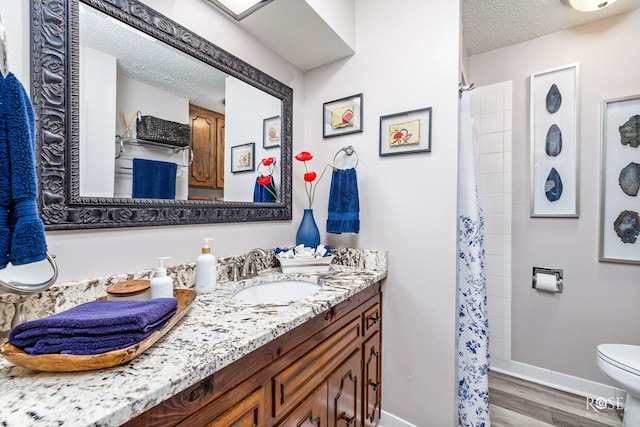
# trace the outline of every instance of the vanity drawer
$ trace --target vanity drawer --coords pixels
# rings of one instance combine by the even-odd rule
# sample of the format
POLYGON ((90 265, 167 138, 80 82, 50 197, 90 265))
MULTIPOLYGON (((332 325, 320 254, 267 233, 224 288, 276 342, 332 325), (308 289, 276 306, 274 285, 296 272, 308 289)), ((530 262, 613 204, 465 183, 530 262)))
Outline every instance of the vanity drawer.
POLYGON ((277 374, 272 378, 273 390, 273 416, 278 417, 318 387, 328 376, 358 345, 358 340, 361 334, 361 319, 359 315, 353 317, 351 321, 320 344, 299 358, 277 374))
POLYGON ((380 300, 378 297, 373 305, 364 311, 363 315, 363 327, 364 337, 375 331, 379 330, 382 318, 382 312, 381 307, 380 300))

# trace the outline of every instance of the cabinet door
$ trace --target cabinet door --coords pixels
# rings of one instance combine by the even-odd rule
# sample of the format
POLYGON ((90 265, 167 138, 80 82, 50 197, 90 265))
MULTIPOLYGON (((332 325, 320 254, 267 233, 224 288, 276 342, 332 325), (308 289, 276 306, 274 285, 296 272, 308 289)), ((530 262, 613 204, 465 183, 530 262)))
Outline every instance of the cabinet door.
POLYGON ((224 155, 220 156, 220 152, 224 153, 224 116, 218 113, 195 106, 191 104, 190 109, 191 145, 193 160, 190 169, 189 182, 189 186, 203 188, 222 188, 224 180, 224 155), (223 176, 218 176, 221 172, 223 176))
POLYGON ((278 426, 285 427, 327 427, 327 384, 325 383, 320 387, 308 398, 290 415, 278 426))
POLYGON ((359 349, 352 353, 346 361, 336 370, 331 375, 328 380, 328 405, 329 427, 355 427, 361 425, 361 389, 362 385, 361 380, 361 350, 359 349))
POLYGON ((380 347, 381 347, 380 333, 378 331, 365 342, 363 347, 364 385, 363 397, 364 401, 364 425, 368 427, 377 425, 381 414, 381 364, 382 364, 380 347))
POLYGON ((260 387, 234 405, 214 420, 206 424, 206 427, 256 427, 264 425, 264 388, 260 387))

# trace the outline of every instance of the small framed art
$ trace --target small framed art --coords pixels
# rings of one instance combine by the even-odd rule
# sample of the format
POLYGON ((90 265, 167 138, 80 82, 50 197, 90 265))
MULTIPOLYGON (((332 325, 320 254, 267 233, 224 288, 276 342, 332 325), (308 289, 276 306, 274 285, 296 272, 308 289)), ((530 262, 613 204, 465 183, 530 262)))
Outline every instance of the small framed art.
POLYGON ((602 145, 600 219, 600 240, 599 261, 640 264, 640 131, 640 95, 602 101, 602 145))
POLYGON ((577 142, 578 68, 577 63, 567 66, 533 74, 530 79, 530 158, 531 162, 530 217, 578 217, 578 146, 577 142))
POLYGON ((249 143, 231 147, 231 172, 233 173, 251 171, 255 171, 255 143, 249 143))
POLYGON ((342 135, 361 132, 363 131, 362 122, 363 94, 355 95, 324 103, 323 106, 323 138, 327 138, 342 135))
POLYGON ((379 155, 383 156, 401 154, 407 154, 431 151, 431 129, 432 111, 431 107, 427 107, 379 117, 380 119, 379 155))
POLYGON ((263 120, 263 148, 265 149, 274 148, 280 146, 281 138, 281 121, 280 116, 275 116, 263 120))

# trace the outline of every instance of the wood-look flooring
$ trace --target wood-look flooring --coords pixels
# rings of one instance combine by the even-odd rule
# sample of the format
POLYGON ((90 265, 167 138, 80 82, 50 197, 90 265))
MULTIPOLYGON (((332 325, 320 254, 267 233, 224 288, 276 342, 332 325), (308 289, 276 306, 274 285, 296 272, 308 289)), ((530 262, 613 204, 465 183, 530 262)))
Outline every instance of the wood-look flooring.
POLYGON ((492 427, 544 427, 555 426, 578 427, 620 427, 622 414, 612 409, 596 410, 593 405, 589 406, 587 398, 526 381, 496 372, 490 372, 489 377, 490 415, 492 427))

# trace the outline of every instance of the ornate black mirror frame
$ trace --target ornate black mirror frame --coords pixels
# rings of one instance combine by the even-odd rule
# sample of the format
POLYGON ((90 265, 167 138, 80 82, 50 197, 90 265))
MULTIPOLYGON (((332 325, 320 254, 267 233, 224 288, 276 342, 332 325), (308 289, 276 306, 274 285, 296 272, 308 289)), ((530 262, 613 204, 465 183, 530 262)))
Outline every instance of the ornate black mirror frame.
POLYGON ((145 226, 287 220, 292 218, 291 172, 292 152, 292 113, 293 93, 292 89, 141 3, 135 0, 81 0, 87 4, 281 100, 282 104, 281 141, 281 197, 278 203, 225 202, 186 200, 164 200, 82 197, 79 190, 79 160, 78 31, 79 25, 78 0, 31 0, 32 65, 32 82, 31 95, 36 117, 37 170, 40 190, 39 207, 46 230, 106 228, 145 226))

